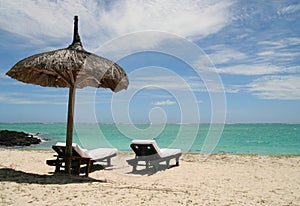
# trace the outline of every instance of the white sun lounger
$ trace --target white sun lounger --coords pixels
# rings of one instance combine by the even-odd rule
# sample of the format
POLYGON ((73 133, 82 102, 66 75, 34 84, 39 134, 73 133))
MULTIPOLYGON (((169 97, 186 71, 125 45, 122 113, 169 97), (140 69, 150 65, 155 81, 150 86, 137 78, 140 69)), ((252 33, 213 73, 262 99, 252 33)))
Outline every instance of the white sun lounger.
POLYGON ((156 172, 158 169, 160 161, 161 162, 166 161, 166 164, 168 168, 169 166, 170 160, 174 158, 176 162, 175 166, 179 166, 179 159, 182 153, 180 149, 170 149, 164 148, 160 149, 157 144, 155 140, 133 140, 130 146, 135 153, 135 158, 130 160, 127 160, 128 164, 132 165, 133 167, 133 172, 136 171, 139 161, 144 161, 145 163, 146 169, 149 169, 149 166, 153 166, 156 172))
MULTIPOLYGON (((117 149, 113 148, 99 148, 90 150, 84 149, 81 148, 78 144, 74 143, 72 145, 72 160, 76 162, 77 162, 77 174, 81 173, 80 172, 80 167, 82 164, 86 164, 86 175, 87 177, 90 169, 90 165, 94 163, 95 162, 106 162, 106 166, 111 166, 111 158, 117 155, 117 149)), ((52 166, 56 166, 56 170, 54 171, 59 171, 65 161, 65 154, 66 144, 62 142, 57 142, 56 144, 51 147, 57 152, 57 158, 54 160, 47 160, 47 164, 52 166)))

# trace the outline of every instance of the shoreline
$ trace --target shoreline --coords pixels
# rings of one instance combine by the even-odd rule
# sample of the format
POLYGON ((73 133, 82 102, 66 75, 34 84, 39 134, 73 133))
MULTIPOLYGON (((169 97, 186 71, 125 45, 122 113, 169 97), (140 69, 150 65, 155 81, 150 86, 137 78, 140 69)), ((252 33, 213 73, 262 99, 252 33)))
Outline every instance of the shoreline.
MULTIPOLYGON (((212 153, 207 155, 207 154, 192 152, 188 152, 190 153, 184 153, 181 155, 188 155, 211 156, 220 156, 224 155, 241 156, 251 156, 256 157, 254 156, 276 157, 274 158, 279 157, 277 158, 283 157, 287 158, 292 157, 290 158, 296 157, 300 157, 300 154, 291 154, 277 155, 261 154, 235 153, 224 153, 226 152, 218 153, 212 153)), ((0 147, 0 150, 16 150, 33 151, 46 151, 53 152, 53 151, 50 147, 49 149, 37 148, 25 148, 21 146, 20 148, 14 147, 0 147)), ((134 155, 134 152, 132 151, 118 151, 118 155, 123 155, 130 154, 134 155)))

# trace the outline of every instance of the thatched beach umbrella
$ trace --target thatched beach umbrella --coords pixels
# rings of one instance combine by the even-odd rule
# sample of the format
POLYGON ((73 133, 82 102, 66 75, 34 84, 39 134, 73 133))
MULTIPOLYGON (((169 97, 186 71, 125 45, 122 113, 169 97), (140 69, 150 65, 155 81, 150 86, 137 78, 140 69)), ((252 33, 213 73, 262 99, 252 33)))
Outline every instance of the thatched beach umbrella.
POLYGON ((87 86, 99 88, 110 88, 112 91, 117 92, 128 87, 128 79, 124 70, 115 63, 109 60, 88 52, 84 50, 78 32, 78 17, 75 15, 74 22, 74 34, 72 44, 66 48, 34 55, 20 61, 11 68, 7 73, 7 75, 22 82, 48 87, 58 87, 69 88, 68 118, 67 119, 66 148, 66 156, 65 169, 68 174, 71 170, 72 146, 72 142, 74 118, 74 106, 75 92, 76 88, 82 88, 87 86))

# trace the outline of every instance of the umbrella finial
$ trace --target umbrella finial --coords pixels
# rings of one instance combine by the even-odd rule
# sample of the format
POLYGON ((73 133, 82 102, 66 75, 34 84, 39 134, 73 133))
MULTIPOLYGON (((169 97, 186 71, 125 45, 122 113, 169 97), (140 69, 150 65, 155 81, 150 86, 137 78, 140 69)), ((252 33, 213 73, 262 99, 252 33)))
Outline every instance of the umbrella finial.
POLYGON ((80 45, 82 48, 82 45, 79 34, 78 29, 78 16, 74 16, 74 27, 73 40, 72 44, 69 46, 80 45))

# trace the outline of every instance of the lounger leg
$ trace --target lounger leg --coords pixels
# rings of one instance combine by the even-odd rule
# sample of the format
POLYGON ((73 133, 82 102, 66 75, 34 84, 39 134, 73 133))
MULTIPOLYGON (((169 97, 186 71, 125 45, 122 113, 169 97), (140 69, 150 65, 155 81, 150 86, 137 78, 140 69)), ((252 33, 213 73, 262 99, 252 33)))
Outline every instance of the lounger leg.
POLYGON ((60 170, 60 165, 56 165, 56 167, 55 172, 59 172, 60 170))
POLYGON ((59 166, 58 161, 55 166, 55 172, 59 172, 60 170, 60 164, 59 166))
POLYGON ((153 165, 154 171, 155 172, 157 172, 159 169, 159 162, 157 161, 152 161, 151 164, 153 165))
POLYGON ((60 170, 61 164, 59 160, 59 158, 56 159, 55 168, 55 172, 59 172, 60 170))
POLYGON ((179 166, 179 157, 180 156, 176 157, 176 166, 179 166))
POLYGON ((167 167, 169 167, 170 163, 170 159, 167 159, 166 162, 167 167))
POLYGON ((90 170, 90 164, 91 162, 89 158, 87 161, 86 168, 86 172, 85 176, 88 177, 90 170))
POLYGON ((133 166, 133 168, 132 172, 136 172, 137 170, 137 162, 138 164, 137 160, 132 166, 133 166))
POLYGON ((79 157, 78 161, 77 170, 77 175, 81 174, 80 173, 81 159, 79 157))
POLYGON ((111 158, 107 158, 107 166, 111 166, 111 158))
POLYGON ((128 162, 131 166, 132 164, 133 170, 132 168, 132 172, 136 172, 137 170, 138 160, 136 156, 135 159, 129 160, 128 162))

